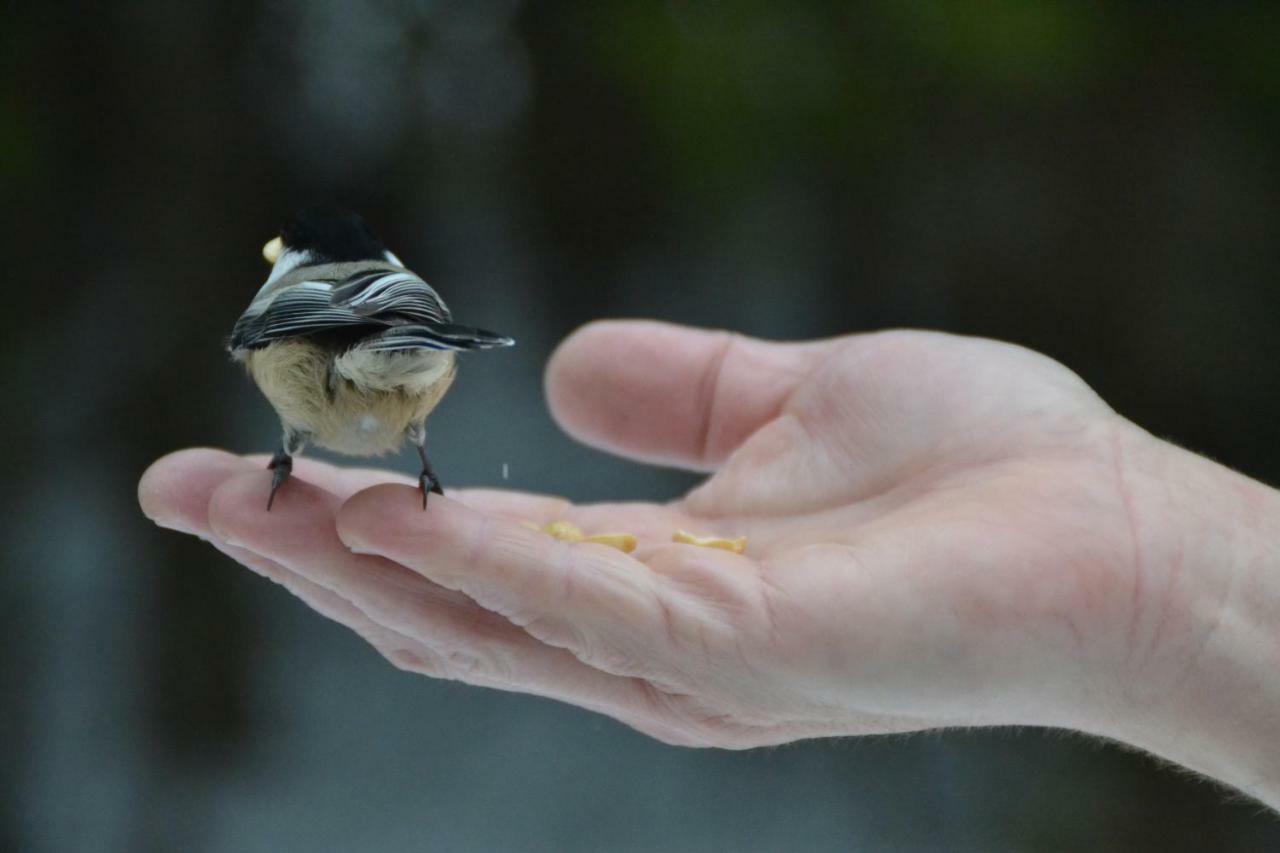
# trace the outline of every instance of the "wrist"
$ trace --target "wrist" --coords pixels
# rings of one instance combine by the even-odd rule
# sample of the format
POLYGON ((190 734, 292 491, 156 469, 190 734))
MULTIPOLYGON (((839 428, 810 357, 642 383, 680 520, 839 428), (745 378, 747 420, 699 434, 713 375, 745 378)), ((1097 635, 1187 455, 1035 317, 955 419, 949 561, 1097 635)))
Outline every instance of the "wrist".
POLYGON ((1126 644, 1126 663, 1120 669, 1131 679, 1118 715, 1100 731, 1225 782, 1280 809, 1280 492, 1189 452, 1144 435, 1127 461, 1137 559, 1135 589, 1146 579, 1143 595, 1135 594, 1133 642, 1126 644))

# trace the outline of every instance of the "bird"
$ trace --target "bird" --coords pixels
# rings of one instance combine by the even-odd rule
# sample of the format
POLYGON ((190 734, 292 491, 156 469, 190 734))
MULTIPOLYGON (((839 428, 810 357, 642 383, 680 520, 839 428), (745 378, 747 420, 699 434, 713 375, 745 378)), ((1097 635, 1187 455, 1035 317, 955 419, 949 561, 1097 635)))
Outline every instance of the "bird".
POLYGON ((426 452, 426 419, 452 384, 456 373, 456 352, 513 346, 513 338, 453 322, 452 314, 439 294, 386 247, 360 215, 330 205, 299 210, 261 250, 272 271, 234 326, 226 346, 233 360, 241 363, 281 419, 283 442, 268 464, 273 476, 267 503, 268 512, 292 471, 293 459, 309 444, 351 456, 377 455, 399 448, 407 438, 416 448, 422 465, 418 479, 425 511, 428 493, 444 493, 426 452))

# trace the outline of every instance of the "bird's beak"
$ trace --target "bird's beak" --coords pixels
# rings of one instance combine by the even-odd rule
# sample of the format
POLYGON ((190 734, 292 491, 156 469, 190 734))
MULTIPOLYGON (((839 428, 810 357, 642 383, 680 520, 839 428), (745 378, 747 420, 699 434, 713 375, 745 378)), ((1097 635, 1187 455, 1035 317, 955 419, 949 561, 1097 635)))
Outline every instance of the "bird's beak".
POLYGON ((281 238, 277 236, 264 245, 262 251, 263 258, 270 264, 274 265, 282 252, 283 246, 281 238))

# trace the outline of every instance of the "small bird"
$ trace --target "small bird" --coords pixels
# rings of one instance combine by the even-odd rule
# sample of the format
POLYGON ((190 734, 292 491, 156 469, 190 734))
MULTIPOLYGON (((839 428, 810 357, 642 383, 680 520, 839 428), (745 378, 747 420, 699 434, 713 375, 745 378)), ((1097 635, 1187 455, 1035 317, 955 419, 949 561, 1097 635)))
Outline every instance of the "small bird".
POLYGON ((267 511, 292 470, 292 459, 308 443, 352 456, 376 455, 398 448, 406 436, 417 448, 422 467, 419 479, 425 510, 428 492, 444 493, 425 452, 425 421, 455 379, 455 351, 508 347, 515 342, 509 337, 453 323, 451 313, 436 291, 387 250, 360 215, 332 208, 311 208, 296 214, 262 250, 273 270, 234 327, 227 347, 235 360, 242 363, 282 420, 284 442, 268 464, 273 473, 267 511))

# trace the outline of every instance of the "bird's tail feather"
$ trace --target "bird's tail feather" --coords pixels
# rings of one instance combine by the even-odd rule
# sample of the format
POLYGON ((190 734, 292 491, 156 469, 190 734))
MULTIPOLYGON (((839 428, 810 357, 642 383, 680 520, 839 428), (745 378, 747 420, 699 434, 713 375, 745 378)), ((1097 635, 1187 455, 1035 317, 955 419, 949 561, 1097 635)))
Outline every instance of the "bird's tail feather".
POLYGON ((477 328, 453 324, 415 324, 392 327, 379 335, 361 342, 360 348, 372 351, 389 351, 413 349, 459 350, 477 350, 510 346, 515 343, 512 338, 477 328))

